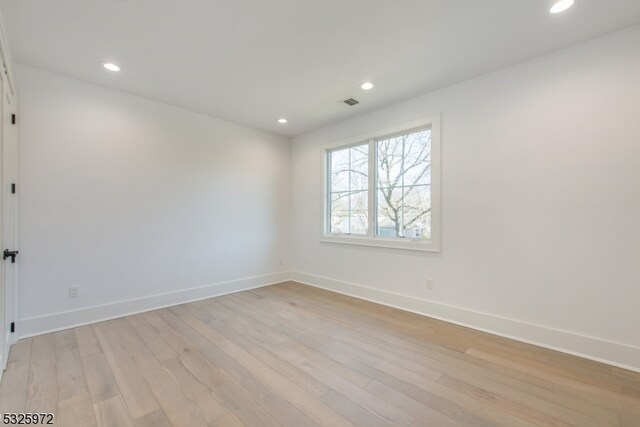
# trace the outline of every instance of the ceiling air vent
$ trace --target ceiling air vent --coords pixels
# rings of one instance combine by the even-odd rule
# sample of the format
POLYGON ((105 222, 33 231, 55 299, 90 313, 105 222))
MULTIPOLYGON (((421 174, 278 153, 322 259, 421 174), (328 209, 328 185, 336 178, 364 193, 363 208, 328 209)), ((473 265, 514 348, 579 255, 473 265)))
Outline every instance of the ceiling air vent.
POLYGON ((349 106, 354 106, 360 103, 356 100, 352 98, 350 98, 343 101, 343 102, 349 106))

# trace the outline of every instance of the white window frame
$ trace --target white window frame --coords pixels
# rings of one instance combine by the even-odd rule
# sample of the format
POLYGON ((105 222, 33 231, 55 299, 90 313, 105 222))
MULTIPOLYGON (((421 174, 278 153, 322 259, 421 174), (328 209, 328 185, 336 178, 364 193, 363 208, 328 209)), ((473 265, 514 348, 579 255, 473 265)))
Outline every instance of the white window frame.
POLYGON ((323 168, 322 199, 322 242, 355 245, 433 252, 440 252, 441 240, 441 120, 440 113, 432 116, 362 135, 338 141, 322 147, 323 168), (431 129, 431 239, 417 239, 394 237, 377 236, 375 232, 377 224, 376 207, 377 140, 426 128, 431 129), (329 194, 330 190, 329 161, 329 152, 365 144, 369 144, 368 211, 370 219, 367 235, 334 234, 330 232, 330 207, 329 194))

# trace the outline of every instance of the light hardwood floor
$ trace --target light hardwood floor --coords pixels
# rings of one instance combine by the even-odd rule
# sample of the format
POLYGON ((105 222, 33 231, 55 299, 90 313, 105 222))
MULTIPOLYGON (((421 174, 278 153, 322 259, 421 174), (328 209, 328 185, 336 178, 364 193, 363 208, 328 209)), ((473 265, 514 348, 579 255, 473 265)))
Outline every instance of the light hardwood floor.
POLYGON ((0 387, 0 412, 54 412, 57 426, 155 427, 160 426, 378 426, 616 426, 621 427, 640 426, 640 374, 634 373, 348 297, 290 282, 22 340, 13 347, 8 367, 0 387))

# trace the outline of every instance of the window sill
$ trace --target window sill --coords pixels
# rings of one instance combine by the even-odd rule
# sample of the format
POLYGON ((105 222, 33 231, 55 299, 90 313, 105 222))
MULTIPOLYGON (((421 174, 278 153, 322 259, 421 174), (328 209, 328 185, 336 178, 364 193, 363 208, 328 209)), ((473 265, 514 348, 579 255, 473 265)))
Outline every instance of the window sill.
POLYGON ((323 235, 320 242, 353 245, 397 249, 428 252, 440 252, 440 248, 433 240, 427 241, 414 241, 410 239, 386 238, 382 237, 374 238, 364 236, 359 237, 348 235, 323 235))

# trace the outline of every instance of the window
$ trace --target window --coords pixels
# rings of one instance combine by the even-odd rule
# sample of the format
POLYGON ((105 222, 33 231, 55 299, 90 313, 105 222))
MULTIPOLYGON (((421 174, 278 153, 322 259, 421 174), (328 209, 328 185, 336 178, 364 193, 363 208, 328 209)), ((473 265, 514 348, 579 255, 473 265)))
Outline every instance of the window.
POLYGON ((330 152, 329 173, 331 183, 330 188, 331 223, 330 228, 332 234, 345 234, 366 235, 368 227, 368 166, 369 146, 365 144, 330 152))
POLYGON ((325 148, 326 164, 326 178, 324 231, 323 240, 330 242, 432 251, 439 251, 440 165, 439 117, 435 116, 340 143, 325 148))

